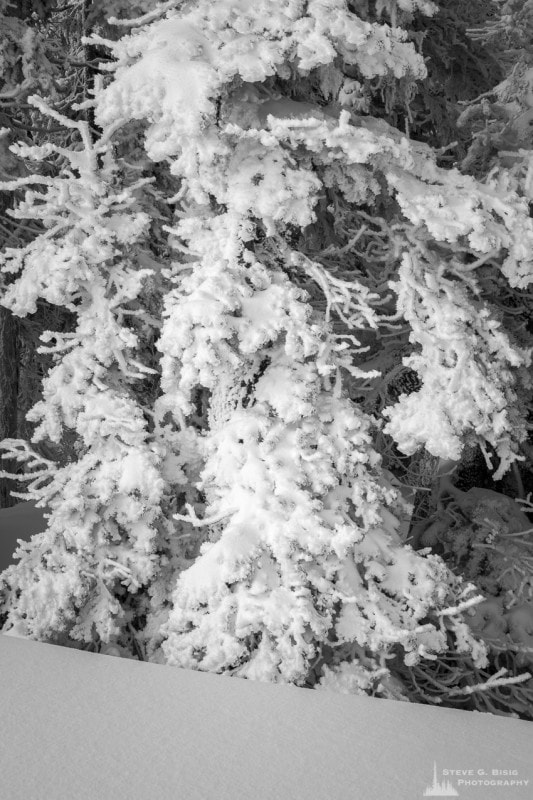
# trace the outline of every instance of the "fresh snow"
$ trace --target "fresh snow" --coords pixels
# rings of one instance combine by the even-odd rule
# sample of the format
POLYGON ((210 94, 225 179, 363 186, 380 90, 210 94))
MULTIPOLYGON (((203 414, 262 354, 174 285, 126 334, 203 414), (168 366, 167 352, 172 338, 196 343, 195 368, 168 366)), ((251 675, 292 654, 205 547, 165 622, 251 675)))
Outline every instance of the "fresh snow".
POLYGON ((0 797, 11 800, 267 800, 417 800, 432 783, 436 761, 438 782, 449 780, 463 800, 524 800, 533 796, 533 725, 527 722, 481 714, 378 699, 268 684, 88 653, 0 635, 0 711, 0 797), (464 780, 520 781, 523 785, 464 786, 464 780), (474 770, 474 776, 448 777, 443 770, 474 770), (492 770, 516 770, 517 775, 492 778, 492 770), (480 778, 477 770, 485 770, 487 776, 480 778))

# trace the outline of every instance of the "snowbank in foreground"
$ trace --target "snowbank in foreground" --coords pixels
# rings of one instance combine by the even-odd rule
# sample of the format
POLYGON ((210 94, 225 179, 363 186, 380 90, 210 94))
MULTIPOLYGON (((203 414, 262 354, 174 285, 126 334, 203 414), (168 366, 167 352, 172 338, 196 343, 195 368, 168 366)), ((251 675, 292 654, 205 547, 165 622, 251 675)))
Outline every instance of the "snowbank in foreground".
POLYGON ((0 797, 14 800, 275 800, 417 800, 433 780, 435 761, 438 783, 450 780, 459 797, 468 800, 524 800, 533 796, 533 724, 475 713, 264 684, 80 652, 1 635, 0 640, 0 797), (448 776, 442 770, 472 771, 472 775, 448 776), (517 774, 493 776, 492 770, 513 771, 517 774))
POLYGON ((28 541, 31 536, 44 530, 46 525, 42 509, 36 508, 34 502, 25 502, 9 508, 0 509, 0 571, 4 570, 13 560, 12 555, 18 546, 17 539, 28 541))

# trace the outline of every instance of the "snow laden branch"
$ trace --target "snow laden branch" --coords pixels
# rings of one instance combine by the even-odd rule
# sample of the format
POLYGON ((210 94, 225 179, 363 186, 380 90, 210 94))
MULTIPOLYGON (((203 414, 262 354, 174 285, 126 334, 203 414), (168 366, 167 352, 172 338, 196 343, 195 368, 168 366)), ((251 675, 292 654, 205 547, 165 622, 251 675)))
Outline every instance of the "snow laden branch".
POLYGON ((165 507, 171 488, 185 479, 172 448, 176 439, 163 440, 147 423, 139 382, 158 374, 141 334, 150 328, 151 308, 142 295, 148 282, 154 279, 154 270, 141 267, 150 219, 141 206, 147 179, 120 183, 121 162, 115 161, 107 130, 95 142, 86 123, 69 121, 37 99, 32 101, 42 112, 80 134, 77 142, 70 148, 15 146, 16 152, 39 163, 52 154, 62 157, 61 172, 43 182, 40 175, 29 176, 24 183, 40 187, 29 189, 14 215, 43 222, 43 231, 21 248, 8 248, 1 257, 1 268, 16 278, 3 292, 2 303, 20 316, 34 313, 42 300, 68 309, 75 321, 71 331, 44 331, 41 351, 53 357, 53 364, 43 383, 42 396, 27 416, 35 426, 33 437, 35 452, 24 442, 8 440, 2 444, 9 454, 28 465, 21 479, 30 483, 28 496, 47 509, 48 529, 18 551, 19 561, 2 575, 2 608, 6 630, 44 640, 61 641, 75 640, 86 646, 111 641, 126 652, 132 648, 129 624, 136 603, 150 604, 147 588, 160 578, 176 546, 168 543, 176 527, 165 507), (57 462, 42 458, 38 452, 40 445, 53 446, 61 454, 57 462), (70 450, 58 446, 70 440, 70 450))
POLYGON ((397 294, 397 309, 411 327, 410 341, 418 350, 404 360, 404 364, 417 372, 423 381, 420 390, 414 394, 401 396, 398 403, 383 412, 389 421, 384 429, 397 441, 402 452, 412 454, 422 445, 432 454, 444 459, 459 460, 465 433, 478 437, 480 442, 488 442, 501 460, 494 478, 500 479, 513 462, 519 457, 516 446, 527 438, 526 422, 518 398, 521 382, 528 383, 527 368, 531 362, 530 352, 514 344, 491 312, 490 307, 470 292, 464 283, 435 272, 435 264, 420 252, 413 251, 403 257, 396 282, 390 284, 397 294))
POLYGON ((355 280, 349 281, 338 278, 330 273, 319 262, 313 262, 302 253, 292 253, 290 263, 297 267, 302 267, 321 289, 326 303, 326 311, 325 316, 326 322, 330 322, 332 312, 351 329, 370 328, 376 329, 378 325, 377 316, 373 306, 381 301, 380 295, 372 292, 364 284, 355 280))

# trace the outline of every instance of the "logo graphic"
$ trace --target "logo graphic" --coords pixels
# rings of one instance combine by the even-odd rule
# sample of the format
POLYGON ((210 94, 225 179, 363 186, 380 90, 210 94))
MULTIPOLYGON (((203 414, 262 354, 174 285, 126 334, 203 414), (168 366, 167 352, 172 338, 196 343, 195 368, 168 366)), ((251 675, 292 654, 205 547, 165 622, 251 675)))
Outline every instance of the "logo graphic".
POLYGON ((425 797, 457 797, 459 796, 457 791, 449 781, 442 781, 440 784, 437 779, 437 766, 435 761, 434 764, 434 768, 433 783, 425 788, 423 795, 425 797))

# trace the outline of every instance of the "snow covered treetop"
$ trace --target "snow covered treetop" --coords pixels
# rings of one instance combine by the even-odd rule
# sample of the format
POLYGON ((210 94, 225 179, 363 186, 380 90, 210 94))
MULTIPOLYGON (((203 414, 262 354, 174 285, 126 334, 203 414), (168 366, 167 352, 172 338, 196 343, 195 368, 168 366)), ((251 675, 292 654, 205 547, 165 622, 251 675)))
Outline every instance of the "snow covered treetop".
MULTIPOLYGON (((323 187, 314 174, 317 165, 341 165, 351 172, 342 189, 360 202, 371 203, 379 187, 374 178, 377 171, 410 223, 423 226, 427 238, 452 244, 465 242, 475 252, 504 251, 502 269, 512 286, 526 287, 532 276, 533 221, 528 217, 527 200, 496 179, 484 185, 454 170, 438 169, 431 148, 409 140, 385 122, 357 113, 357 82, 377 76, 424 78, 425 64, 402 28, 364 19, 351 11, 345 0, 262 0, 252 5, 240 0, 213 3, 205 0, 185 5, 164 4, 159 12, 146 15, 148 22, 117 42, 105 42, 117 60, 106 68, 113 72, 113 80, 97 94, 95 115, 102 127, 141 120, 146 122, 146 149, 151 160, 171 160, 173 175, 187 179, 186 193, 197 202, 207 203, 209 196, 226 205, 228 184, 215 182, 212 163, 235 159, 235 150, 254 149, 251 139, 266 153, 276 150, 276 181, 289 168, 290 152, 302 147, 311 152, 314 164, 298 172, 308 174, 300 190, 313 208, 323 187), (303 102, 298 93, 305 82, 318 85, 317 103, 303 102)), ((395 20, 395 10, 434 12, 433 4, 409 2, 377 4, 377 13, 387 12, 395 20)), ((250 199, 250 211, 258 215, 250 199)))
POLYGON ((107 42, 116 57, 115 80, 98 102, 98 118, 102 124, 119 116, 149 119, 152 123, 148 141, 149 154, 157 158, 174 155, 183 134, 193 134, 202 126, 202 122, 216 115, 216 100, 232 82, 261 83, 276 75, 287 79, 293 70, 302 73, 331 64, 339 57, 348 65, 355 65, 366 78, 391 72, 398 78, 409 73, 418 78, 425 76, 424 63, 402 29, 366 21, 349 11, 345 0, 260 0, 251 4, 243 0, 229 0, 214 3, 209 0, 201 0, 184 8, 170 9, 163 18, 115 43, 107 42))

